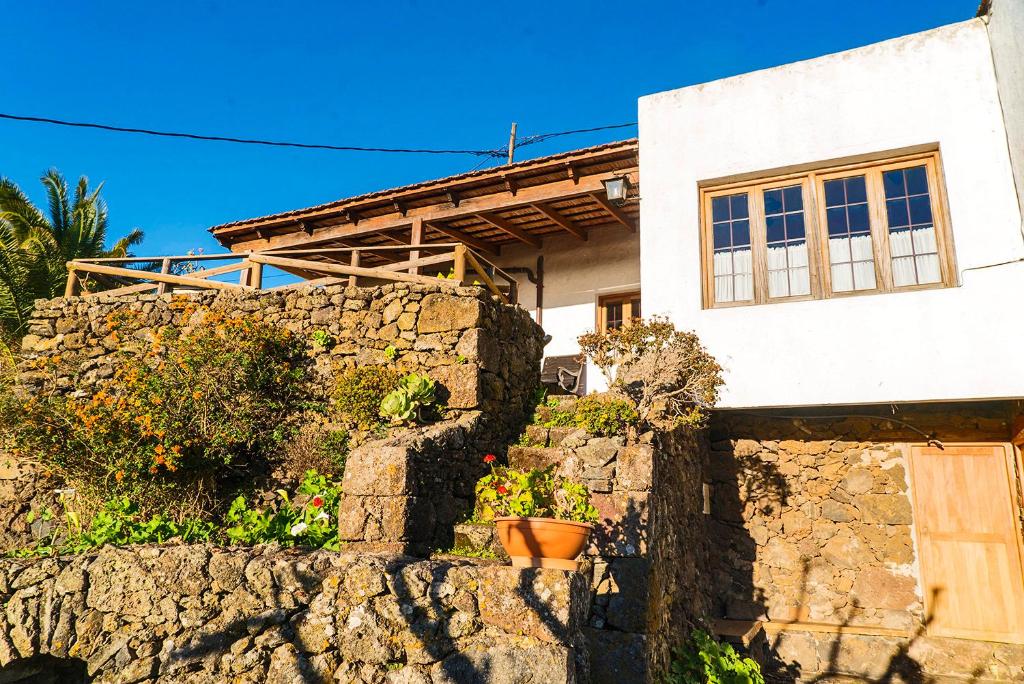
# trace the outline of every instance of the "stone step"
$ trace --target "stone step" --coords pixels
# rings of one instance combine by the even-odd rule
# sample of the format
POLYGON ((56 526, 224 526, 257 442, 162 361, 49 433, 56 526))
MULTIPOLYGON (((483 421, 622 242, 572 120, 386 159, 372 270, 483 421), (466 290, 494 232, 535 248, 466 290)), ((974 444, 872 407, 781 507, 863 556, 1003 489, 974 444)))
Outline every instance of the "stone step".
POLYGON ((457 549, 478 552, 487 552, 492 553, 499 559, 507 561, 508 557, 498 539, 495 525, 486 523, 461 523, 454 526, 454 545, 457 549))
POLYGON ((560 465, 568 456, 559 448, 541 447, 514 446, 509 448, 508 453, 509 466, 514 469, 521 470, 527 470, 535 468, 540 469, 546 468, 552 465, 560 465))
POLYGON ((557 447, 570 435, 575 432, 579 431, 581 435, 585 433, 578 428, 572 427, 553 427, 549 428, 543 425, 530 425, 526 427, 525 434, 527 443, 522 446, 541 447, 557 447))

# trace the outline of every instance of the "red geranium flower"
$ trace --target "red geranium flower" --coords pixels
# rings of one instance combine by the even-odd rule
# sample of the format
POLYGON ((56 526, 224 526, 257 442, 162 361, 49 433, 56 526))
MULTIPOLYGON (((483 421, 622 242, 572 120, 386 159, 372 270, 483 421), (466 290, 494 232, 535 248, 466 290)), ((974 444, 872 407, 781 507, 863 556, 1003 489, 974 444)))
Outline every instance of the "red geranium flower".
POLYGON ((324 504, 324 499, 320 496, 315 496, 312 500, 312 505, 316 508, 321 508, 324 504))
POLYGON ((496 490, 499 495, 504 495, 508 493, 508 491, 506 487, 502 485, 498 486, 496 490))
POLYGON ((484 462, 489 464, 495 461, 497 457, 493 454, 488 454, 484 456, 483 460, 484 462))

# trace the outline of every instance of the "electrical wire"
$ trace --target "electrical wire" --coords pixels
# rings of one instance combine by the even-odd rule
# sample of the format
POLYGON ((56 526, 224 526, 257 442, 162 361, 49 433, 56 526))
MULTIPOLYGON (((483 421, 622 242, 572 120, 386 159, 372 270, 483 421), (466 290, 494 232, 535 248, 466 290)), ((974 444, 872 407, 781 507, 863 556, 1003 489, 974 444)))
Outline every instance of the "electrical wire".
POLYGON ((494 150, 406 148, 370 147, 278 141, 166 131, 118 126, 88 122, 71 121, 46 117, 29 116, 0 113, 0 119, 49 124, 62 126, 95 129, 107 131, 196 140, 279 147, 341 151, 419 154, 454 154, 493 157, 501 156, 500 152, 494 150))
MULTIPOLYGON (((0 119, 106 131, 163 137, 264 146, 318 150, 381 153, 451 155, 472 155, 486 159, 507 157, 509 148, 487 150, 380 147, 294 142, 216 135, 211 135, 174 131, 168 131, 62 119, 47 117, 0 113, 0 119)), ((634 122, 525 136, 514 144, 515 149, 539 143, 557 137, 637 126, 634 122)))
POLYGON ((865 419, 886 421, 898 424, 924 437, 929 445, 934 445, 941 449, 944 447, 941 441, 937 439, 936 433, 928 433, 905 421, 889 416, 865 414, 784 414, 772 414, 755 411, 729 410, 725 409, 723 413, 729 413, 778 420, 832 420, 855 419, 865 419))

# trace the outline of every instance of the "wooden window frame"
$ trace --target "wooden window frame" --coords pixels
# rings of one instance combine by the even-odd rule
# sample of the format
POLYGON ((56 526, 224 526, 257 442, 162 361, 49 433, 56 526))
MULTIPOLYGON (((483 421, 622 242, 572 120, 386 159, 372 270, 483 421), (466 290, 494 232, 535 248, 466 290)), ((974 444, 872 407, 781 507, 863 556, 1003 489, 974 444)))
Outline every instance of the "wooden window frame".
POLYGON ((613 303, 617 301, 621 301, 623 305, 623 324, 635 317, 630 314, 628 316, 626 312, 631 312, 632 305, 630 300, 642 298, 639 290, 628 291, 604 294, 598 297, 596 317, 596 328, 599 332, 603 332, 607 331, 607 318, 605 308, 608 303, 613 303))
POLYGON ((958 284, 956 264, 940 155, 938 149, 909 153, 875 154, 868 159, 831 162, 796 172, 778 173, 731 182, 709 183, 700 187, 700 232, 703 305, 704 309, 868 295, 953 287, 958 284), (922 165, 926 168, 941 276, 939 282, 904 286, 893 286, 888 224, 882 175, 886 171, 922 165), (870 225, 875 264, 876 285, 874 289, 837 292, 832 290, 824 196, 824 181, 864 174, 866 181, 870 225), (802 188, 810 286, 810 295, 770 297, 768 292, 767 247, 763 197, 763 191, 800 184, 802 188), (753 275, 753 297, 749 301, 715 302, 711 205, 713 197, 747 192, 749 209, 753 275))

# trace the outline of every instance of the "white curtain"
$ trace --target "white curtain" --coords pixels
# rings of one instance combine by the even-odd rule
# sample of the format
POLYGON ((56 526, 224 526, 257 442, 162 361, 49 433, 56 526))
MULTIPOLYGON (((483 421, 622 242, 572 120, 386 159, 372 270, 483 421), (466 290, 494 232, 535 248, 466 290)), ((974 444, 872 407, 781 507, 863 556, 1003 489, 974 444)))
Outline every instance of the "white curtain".
POLYGON ((836 292, 874 289, 876 285, 874 269, 872 244, 870 235, 829 238, 829 248, 832 277, 832 290, 836 292))
POLYGON ((809 281, 807 245, 805 242, 788 246, 781 245, 768 247, 768 281, 770 297, 782 297, 809 294, 809 281))
POLYGON ((748 301, 752 299, 753 288, 751 249, 747 249, 718 252, 714 254, 715 294, 715 302, 748 301))
POLYGON ((891 232, 889 236, 892 261, 893 284, 898 287, 919 284, 935 283, 941 281, 941 273, 937 251, 934 226, 917 227, 912 231, 891 232))

